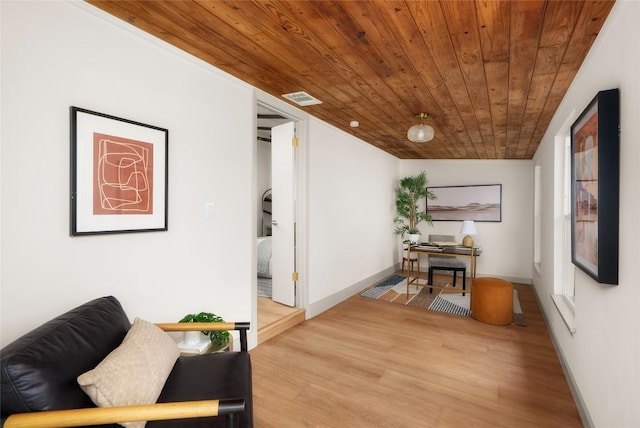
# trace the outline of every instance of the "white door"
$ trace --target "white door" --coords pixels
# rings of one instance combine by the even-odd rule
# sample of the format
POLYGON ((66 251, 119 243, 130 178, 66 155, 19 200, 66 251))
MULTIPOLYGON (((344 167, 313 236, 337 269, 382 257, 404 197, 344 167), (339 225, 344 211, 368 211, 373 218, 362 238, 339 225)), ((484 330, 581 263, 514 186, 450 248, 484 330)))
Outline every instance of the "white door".
POLYGON ((295 284, 292 278, 295 268, 294 190, 293 172, 294 164, 294 149, 292 142, 295 135, 295 127, 293 121, 275 127, 271 129, 272 177, 272 296, 273 301, 290 306, 295 306, 295 284))

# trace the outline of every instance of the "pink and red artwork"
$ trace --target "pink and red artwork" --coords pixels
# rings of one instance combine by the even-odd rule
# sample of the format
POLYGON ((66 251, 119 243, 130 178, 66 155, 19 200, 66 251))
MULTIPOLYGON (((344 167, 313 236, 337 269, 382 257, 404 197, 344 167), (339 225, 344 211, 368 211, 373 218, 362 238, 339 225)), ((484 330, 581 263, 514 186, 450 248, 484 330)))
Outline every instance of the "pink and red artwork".
POLYGON ((153 144, 100 133, 93 133, 93 215, 130 215, 153 214, 153 144))

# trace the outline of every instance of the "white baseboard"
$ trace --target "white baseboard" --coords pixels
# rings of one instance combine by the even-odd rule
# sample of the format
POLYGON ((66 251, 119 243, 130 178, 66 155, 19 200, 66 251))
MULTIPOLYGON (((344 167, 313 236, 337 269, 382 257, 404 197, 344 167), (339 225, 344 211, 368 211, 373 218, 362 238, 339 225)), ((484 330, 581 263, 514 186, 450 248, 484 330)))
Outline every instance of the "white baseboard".
POLYGON ((356 294, 371 285, 387 277, 397 271, 396 266, 392 266, 354 284, 319 301, 310 304, 307 314, 307 319, 312 318, 338 304, 356 294))

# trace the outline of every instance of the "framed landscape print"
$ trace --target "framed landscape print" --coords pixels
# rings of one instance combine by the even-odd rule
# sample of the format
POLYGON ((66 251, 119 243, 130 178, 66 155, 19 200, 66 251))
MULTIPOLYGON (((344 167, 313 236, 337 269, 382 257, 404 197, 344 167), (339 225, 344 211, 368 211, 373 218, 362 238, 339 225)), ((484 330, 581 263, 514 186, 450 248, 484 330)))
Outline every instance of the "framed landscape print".
POLYGON ((619 203, 619 175, 620 161, 619 124, 619 89, 600 91, 571 127, 571 175, 572 263, 602 284, 618 284, 619 203))
POLYGON ((168 130, 71 106, 70 113, 71 141, 71 236, 95 234, 159 231, 167 231, 168 149, 168 130))
POLYGON ((427 199, 427 213, 431 216, 433 221, 459 221, 470 220, 482 222, 501 222, 501 206, 502 184, 491 184, 489 185, 451 186, 441 187, 430 187, 427 189, 436 196, 435 200, 427 199))

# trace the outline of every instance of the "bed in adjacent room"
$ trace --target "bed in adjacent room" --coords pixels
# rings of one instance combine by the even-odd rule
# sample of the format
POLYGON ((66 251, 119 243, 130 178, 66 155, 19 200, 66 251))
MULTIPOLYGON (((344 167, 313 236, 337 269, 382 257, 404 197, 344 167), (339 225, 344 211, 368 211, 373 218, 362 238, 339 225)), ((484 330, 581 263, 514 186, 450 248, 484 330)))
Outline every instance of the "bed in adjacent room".
POLYGON ((271 259, 272 253, 272 236, 257 237, 257 265, 258 287, 258 295, 264 297, 271 297, 272 295, 271 291, 272 281, 271 259))
POLYGON ((257 271, 258 277, 270 278, 272 277, 271 270, 272 242, 272 236, 266 236, 264 237, 257 237, 257 271))

